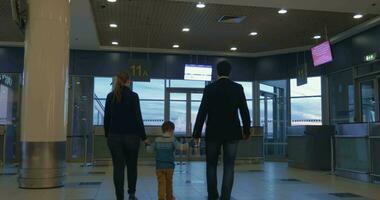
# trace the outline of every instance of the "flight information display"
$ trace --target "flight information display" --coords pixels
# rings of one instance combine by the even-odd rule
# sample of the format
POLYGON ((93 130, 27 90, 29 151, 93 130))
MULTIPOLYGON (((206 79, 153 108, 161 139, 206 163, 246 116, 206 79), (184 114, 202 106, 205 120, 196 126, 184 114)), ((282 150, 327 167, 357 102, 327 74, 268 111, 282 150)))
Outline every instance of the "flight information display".
POLYGON ((330 43, 331 42, 327 41, 316 46, 311 49, 313 60, 314 65, 315 67, 332 61, 333 60, 330 43))
POLYGON ((211 81, 212 77, 212 66, 210 65, 204 65, 190 64, 186 64, 185 67, 184 79, 187 80, 194 80, 207 81, 211 81))

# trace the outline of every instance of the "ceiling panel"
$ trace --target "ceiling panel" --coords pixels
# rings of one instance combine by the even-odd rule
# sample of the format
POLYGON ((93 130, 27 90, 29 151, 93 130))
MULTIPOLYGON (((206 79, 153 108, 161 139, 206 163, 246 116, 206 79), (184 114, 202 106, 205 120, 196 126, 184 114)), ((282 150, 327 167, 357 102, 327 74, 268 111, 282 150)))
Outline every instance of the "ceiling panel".
POLYGON ((184 2, 176 2, 164 0, 125 0, 114 3, 109 3, 104 0, 91 0, 94 15, 100 44, 104 46, 110 46, 111 41, 118 41, 120 46, 127 47, 150 48, 169 49, 175 43, 180 45, 181 49, 201 51, 229 51, 230 46, 237 46, 240 52, 253 53, 311 45, 317 42, 310 38, 316 34, 326 35, 324 30, 327 30, 327 36, 332 37, 372 18, 377 15, 367 15, 359 20, 354 20, 351 13, 340 13, 319 11, 291 10, 285 15, 278 15, 277 9, 260 7, 223 5, 219 4, 209 4, 203 9, 197 9, 194 3, 184 2), (223 15, 246 16, 245 20, 239 24, 226 24, 218 23, 218 19, 223 15), (260 34, 254 38, 247 35, 252 31, 256 31, 260 34), (108 28, 110 23, 116 23, 120 26, 116 29, 108 28), (188 27, 192 30, 188 34, 180 31, 184 27, 188 27))
MULTIPOLYGON (((182 50, 227 52, 232 45, 239 48, 238 52, 253 53, 311 45, 317 43, 310 38, 315 34, 324 34, 326 28, 329 38, 377 16, 375 15, 365 15, 364 19, 356 20, 352 19, 352 13, 342 13, 300 10, 289 10, 289 14, 283 15, 277 14, 277 9, 264 7, 238 6, 219 4, 207 4, 206 9, 197 9, 193 3, 164 0, 120 0, 116 3, 109 3, 105 0, 90 0, 93 15, 95 22, 96 30, 89 30, 85 20, 80 21, 85 24, 81 27, 77 17, 72 17, 72 23, 76 25, 71 32, 73 38, 71 46, 75 46, 75 42, 91 37, 83 33, 79 38, 77 33, 96 32, 101 46, 110 46, 111 41, 118 41, 121 47, 152 48, 161 49, 170 49, 174 43, 180 44, 182 50), (247 16, 245 20, 239 24, 221 24, 216 21, 223 15, 247 16), (109 29, 109 23, 117 23, 120 27, 116 29, 109 29), (190 33, 184 33, 180 30, 185 26, 191 28, 190 33), (247 35, 252 31, 256 31, 260 34, 254 38, 247 35)), ((24 38, 12 19, 10 0, 0 0, 0 41, 15 42, 22 42, 24 38)), ((91 21, 93 17, 85 17, 91 21)), ((85 1, 83 0, 71 0, 75 1, 85 1)))

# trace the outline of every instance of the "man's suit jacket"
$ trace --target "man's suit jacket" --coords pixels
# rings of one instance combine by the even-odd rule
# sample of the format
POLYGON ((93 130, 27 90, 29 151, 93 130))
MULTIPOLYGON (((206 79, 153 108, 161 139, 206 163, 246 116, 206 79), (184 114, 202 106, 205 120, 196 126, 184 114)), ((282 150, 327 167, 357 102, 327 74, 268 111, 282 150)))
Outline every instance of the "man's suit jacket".
POLYGON ((214 140, 237 140, 242 139, 243 134, 250 136, 250 117, 244 92, 243 87, 227 78, 220 78, 220 79, 208 85, 204 90, 202 101, 199 110, 194 127, 193 138, 200 138, 204 122, 206 121, 206 141, 214 140), (243 129, 242 129, 238 115, 240 110, 240 113, 243 124, 243 129))

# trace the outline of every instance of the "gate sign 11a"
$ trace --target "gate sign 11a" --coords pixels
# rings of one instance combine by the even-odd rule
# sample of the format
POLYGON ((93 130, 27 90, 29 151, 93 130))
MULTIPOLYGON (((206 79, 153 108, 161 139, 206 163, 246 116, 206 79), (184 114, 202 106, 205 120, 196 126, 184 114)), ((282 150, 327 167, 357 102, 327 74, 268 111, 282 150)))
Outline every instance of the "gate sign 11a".
POLYGON ((140 81, 149 82, 150 80, 150 64, 148 61, 142 60, 134 60, 130 62, 129 63, 129 72, 133 81, 140 81))

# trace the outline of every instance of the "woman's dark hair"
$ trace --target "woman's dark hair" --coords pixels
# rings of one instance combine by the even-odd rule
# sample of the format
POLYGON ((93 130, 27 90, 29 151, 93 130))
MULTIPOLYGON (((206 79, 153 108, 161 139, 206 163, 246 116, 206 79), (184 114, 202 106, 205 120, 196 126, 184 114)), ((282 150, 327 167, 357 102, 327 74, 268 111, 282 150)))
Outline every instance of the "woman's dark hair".
POLYGON ((169 121, 165 121, 162 125, 161 130, 162 128, 162 132, 164 132, 164 133, 168 131, 174 131, 175 129, 175 124, 173 122, 169 121))
POLYGON ((115 98, 117 102, 120 102, 122 98, 122 89, 125 84, 129 81, 130 81, 130 76, 128 72, 126 71, 122 71, 117 74, 116 79, 114 83, 114 87, 113 90, 114 94, 114 98, 115 98))
POLYGON ((223 62, 219 62, 217 65, 217 70, 218 76, 229 76, 231 71, 231 64, 227 61, 221 61, 223 62))

